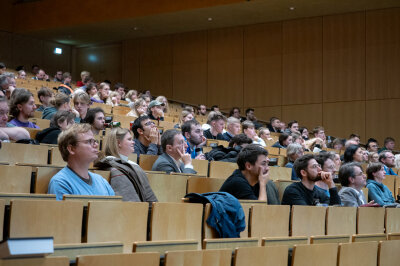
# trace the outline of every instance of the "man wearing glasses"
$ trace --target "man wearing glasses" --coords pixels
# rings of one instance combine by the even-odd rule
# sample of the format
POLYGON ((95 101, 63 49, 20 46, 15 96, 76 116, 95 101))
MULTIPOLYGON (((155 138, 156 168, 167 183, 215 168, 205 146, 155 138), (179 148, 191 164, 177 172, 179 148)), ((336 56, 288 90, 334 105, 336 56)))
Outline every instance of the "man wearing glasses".
POLYGON ((379 154, 379 163, 380 161, 383 165, 385 172, 386 175, 397 175, 393 170, 392 168, 395 167, 395 157, 391 151, 387 150, 383 151, 379 154))
POLYGON ((333 181, 331 173, 322 171, 321 166, 315 159, 314 155, 310 154, 306 154, 296 160, 294 166, 297 176, 301 177, 301 182, 296 182, 292 184, 285 189, 282 201, 282 205, 337 205, 341 205, 340 197, 338 196, 338 192, 333 181), (320 180, 326 184, 329 188, 330 198, 322 191, 315 187, 315 182, 320 180))
POLYGON ((106 180, 99 175, 92 173, 88 171, 90 165, 98 156, 98 142, 95 140, 89 124, 75 124, 61 133, 58 139, 58 146, 62 157, 65 162, 67 162, 67 166, 61 170, 51 179, 47 193, 56 195, 57 200, 62 200, 64 195, 87 195, 110 196, 114 196, 115 194, 113 190, 106 180))
POLYGON ((143 115, 135 120, 132 126, 132 131, 135 137, 134 151, 138 156, 139 159, 140 154, 157 155, 161 155, 162 153, 160 132, 155 124, 147 115, 143 115))

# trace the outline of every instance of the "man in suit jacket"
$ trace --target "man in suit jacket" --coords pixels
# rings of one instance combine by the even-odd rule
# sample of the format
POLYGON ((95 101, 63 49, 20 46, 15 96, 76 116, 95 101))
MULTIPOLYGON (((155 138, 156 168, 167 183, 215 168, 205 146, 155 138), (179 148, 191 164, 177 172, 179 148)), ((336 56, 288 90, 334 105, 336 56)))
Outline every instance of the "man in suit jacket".
POLYGON ((152 170, 155 171, 163 171, 168 173, 172 172, 183 173, 189 173, 196 174, 197 172, 193 169, 191 155, 186 153, 187 145, 185 140, 180 132, 176 130, 172 129, 166 131, 162 134, 161 143, 164 153, 160 155, 153 165, 152 170))

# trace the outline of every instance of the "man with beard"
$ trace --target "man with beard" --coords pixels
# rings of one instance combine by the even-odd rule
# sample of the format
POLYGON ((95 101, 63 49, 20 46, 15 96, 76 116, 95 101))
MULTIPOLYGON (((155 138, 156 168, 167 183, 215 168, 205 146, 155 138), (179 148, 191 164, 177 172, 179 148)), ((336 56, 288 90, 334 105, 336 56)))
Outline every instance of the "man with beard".
POLYGON ((202 152, 202 147, 206 140, 206 139, 203 135, 203 129, 202 129, 200 124, 195 120, 191 120, 184 123, 181 128, 182 132, 182 136, 183 135, 187 143, 187 153, 190 154, 192 159, 199 159, 204 160, 205 158, 204 154, 202 152))
POLYGON ((321 166, 315 159, 314 155, 310 154, 306 154, 296 160, 294 166, 297 176, 301 178, 301 182, 297 182, 292 184, 285 189, 282 201, 282 205, 340 205, 341 203, 336 186, 333 181, 331 173, 322 171, 321 166), (329 198, 323 191, 319 190, 315 187, 315 181, 321 180, 328 185, 330 196, 329 198))
POLYGON ((386 175, 397 175, 393 170, 392 168, 395 167, 395 158, 393 154, 390 150, 384 150, 386 151, 382 151, 379 155, 379 163, 380 161, 383 165, 385 172, 386 175))

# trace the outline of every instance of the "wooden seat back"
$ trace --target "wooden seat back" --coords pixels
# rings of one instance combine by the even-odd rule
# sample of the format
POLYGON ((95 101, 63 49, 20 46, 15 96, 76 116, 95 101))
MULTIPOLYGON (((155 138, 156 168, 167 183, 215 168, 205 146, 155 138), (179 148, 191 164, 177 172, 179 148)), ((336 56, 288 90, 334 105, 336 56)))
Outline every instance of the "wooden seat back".
POLYGON ((327 208, 326 219, 326 235, 352 235, 356 233, 357 215, 357 207, 336 207, 330 206, 327 208))
MULTIPOLYGON (((0 215, 0 228, 4 228, 4 217, 5 211, 6 201, 2 199, 0 199, 0 213, 3 215, 0 215)), ((4 240, 3 239, 3 230, 0 230, 0 241, 4 240)))
POLYGON ((232 257, 232 251, 228 249, 223 249, 219 250, 199 250, 177 251, 170 251, 166 252, 165 259, 165 266, 207 266, 211 265, 226 266, 230 266, 232 257))
POLYGON ((58 148, 59 147, 53 147, 52 149, 51 147, 50 163, 51 165, 58 166, 66 166, 67 163, 63 160, 60 152, 58 148))
POLYGON ((235 163, 226 162, 216 161, 211 161, 210 163, 209 176, 210 178, 214 178, 227 179, 234 171, 234 170, 238 169, 238 165, 235 163))
POLYGON ((147 173, 148 180, 151 187, 159 202, 181 202, 181 199, 186 195, 187 183, 189 176, 183 175, 156 174, 151 173, 147 173))
POLYGON ((34 192, 37 193, 42 194, 46 194, 48 191, 48 186, 51 179, 54 175, 58 173, 61 169, 60 167, 38 167, 36 168, 35 183, 34 192))
POLYGON ((365 234, 384 233, 385 228, 384 227, 384 223, 385 209, 380 207, 372 208, 358 207, 357 214, 357 234, 365 234))
POLYGON ((338 259, 338 266, 351 266, 355 265, 372 266, 377 266, 378 242, 359 242, 357 243, 345 243, 339 244, 338 259))
POLYGON ((295 245, 293 249, 292 262, 292 266, 318 266, 322 265, 327 266, 337 266, 338 244, 334 243, 330 243, 328 244, 324 244, 302 245, 295 245))
POLYGON ((124 251, 128 252, 132 252, 132 243, 135 241, 142 241, 146 240, 148 213, 148 203, 136 202, 103 201, 90 201, 88 205, 87 222, 87 228, 86 239, 88 243, 96 242, 119 241, 124 244, 124 251))
POLYGON ((247 265, 256 266, 288 266, 288 246, 265 246, 263 247, 241 247, 236 249, 235 252, 233 265, 236 266, 249 266, 247 265))
POLYGON ((11 200, 10 225, 10 237, 29 237, 54 236, 54 243, 80 243, 81 241, 83 206, 82 202, 64 201, 38 200, 11 200))
POLYGON ((153 155, 141 154, 139 158, 139 166, 145 171, 151 171, 154 163, 158 158, 158 155, 153 155))
POLYGON ((379 243, 378 256, 378 265, 381 266, 396 266, 399 264, 400 258, 400 251, 399 253, 400 247, 400 240, 392 240, 390 241, 383 241, 379 243))
POLYGON ((208 176, 208 172, 209 164, 208 160, 202 160, 194 159, 193 158, 192 163, 194 169, 197 173, 197 175, 205 176, 206 177, 208 176))
POLYGON ((325 227, 326 207, 314 206, 307 206, 293 205, 291 213, 291 236, 302 236, 321 235, 325 235, 325 227))
POLYGON ((201 193, 214 192, 218 192, 222 185, 225 181, 225 179, 212 178, 194 177, 189 177, 187 181, 187 193, 201 193))
POLYGON ((21 258, 2 260, 0 261, 0 265, 3 266, 23 266, 27 265, 32 266, 68 266, 70 265, 69 260, 67 257, 43 257, 41 258, 21 258))
POLYGON ((289 234, 290 205, 264 205, 258 204, 252 206, 251 211, 249 226, 249 237, 265 237, 288 236, 289 234))
POLYGON ((160 253, 142 253, 120 254, 110 254, 90 255, 78 256, 76 266, 107 266, 111 265, 126 266, 137 265, 156 266, 160 266, 160 253))
POLYGON ((387 235, 383 233, 379 233, 375 234, 357 234, 352 236, 352 242, 361 242, 378 241, 383 241, 387 239, 387 235))
POLYGON ((322 235, 320 236, 310 236, 310 244, 315 244, 334 243, 350 243, 351 241, 351 236, 349 235, 322 235))
POLYGON ((0 150, 0 159, 5 160, 11 164, 19 163, 40 164, 47 164, 48 158, 48 147, 40 145, 23 144, 15 143, 2 143, 2 147, 0 150))
POLYGON ((285 236, 283 237, 263 237, 261 240, 261 245, 264 246, 279 246, 284 245, 290 247, 288 248, 293 248, 294 245, 303 244, 307 244, 310 242, 309 241, 308 237, 304 236, 291 237, 285 236))
POLYGON ((269 175, 271 180, 284 180, 291 181, 291 176, 292 170, 291 168, 281 167, 277 166, 279 167, 270 167, 269 175))
POLYGON ((386 208, 385 211, 385 233, 396 233, 400 232, 400 209, 398 208, 386 208))
POLYGON ((0 192, 7 193, 30 193, 31 178, 32 172, 32 167, 26 166, 20 166, 0 165, 0 192))

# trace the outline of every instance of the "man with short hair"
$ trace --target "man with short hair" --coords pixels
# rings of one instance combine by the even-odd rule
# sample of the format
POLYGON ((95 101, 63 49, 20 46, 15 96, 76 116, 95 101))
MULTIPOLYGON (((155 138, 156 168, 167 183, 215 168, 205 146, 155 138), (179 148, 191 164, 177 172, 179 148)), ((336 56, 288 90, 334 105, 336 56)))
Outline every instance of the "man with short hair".
POLYGON ((114 86, 114 90, 120 94, 122 100, 125 99, 125 85, 121 83, 116 83, 114 86))
POLYGON ((337 189, 333 181, 331 173, 323 172, 320 166, 315 159, 314 155, 310 154, 306 154, 295 161, 294 166, 297 176, 301 178, 301 182, 297 182, 290 185, 285 189, 282 201, 282 205, 339 205, 341 204, 337 189), (323 192, 315 188, 315 181, 321 180, 328 185, 329 188, 330 198, 323 192))
POLYGON ((46 79, 46 74, 44 70, 43 69, 39 69, 39 70, 35 76, 33 77, 32 78, 32 79, 37 80, 45 81, 46 79))
POLYGON ((10 121, 10 123, 18 127, 35 128, 39 129, 40 128, 28 119, 34 117, 34 113, 36 109, 35 101, 32 93, 24 89, 17 89, 12 96, 10 102, 10 114, 15 118, 10 121))
POLYGON ((359 145, 360 143, 360 136, 357 134, 352 133, 349 137, 349 140, 354 140, 357 144, 355 145, 359 145))
POLYGON ((151 101, 148 107, 149 112, 148 113, 149 118, 153 120, 164 121, 164 113, 163 108, 165 105, 165 104, 156 100, 152 100, 154 101, 151 101))
POLYGON ((253 122, 247 120, 242 123, 242 129, 243 133, 247 135, 250 139, 252 139, 254 144, 257 144, 263 146, 261 147, 266 147, 264 140, 257 136, 257 134, 253 122))
POLYGON ((30 137, 29 132, 25 129, 21 127, 17 127, 12 124, 8 123, 8 118, 9 108, 7 100, 5 97, 0 97, 0 140, 13 140, 17 141, 21 139, 29 139, 30 137))
POLYGON ((222 134, 224 127, 225 127, 226 117, 219 112, 211 112, 208 119, 209 120, 210 128, 204 131, 204 136, 208 139, 226 140, 225 139, 222 134))
POLYGON ((229 142, 232 138, 240 133, 240 120, 237 118, 232 116, 228 118, 227 119, 227 128, 225 133, 223 133, 223 136, 225 140, 229 142))
POLYGON ((7 98, 10 99, 11 95, 16 88, 16 84, 15 77, 13 73, 6 72, 0 75, 0 89, 7 98))
POLYGON ((255 144, 249 144, 240 151, 237 159, 238 169, 234 171, 230 177, 224 182, 219 191, 224 192, 228 192, 238 199, 260 200, 265 201, 269 204, 280 205, 278 191, 272 180, 269 179, 269 162, 267 150, 255 144))
POLYGON ((207 109, 205 105, 204 104, 200 104, 198 108, 198 115, 202 116, 206 116, 207 114, 207 109))
POLYGON ((109 196, 114 196, 115 194, 112 188, 104 178, 97 174, 92 173, 88 171, 90 165, 98 156, 98 142, 94 138, 90 125, 86 124, 74 124, 68 129, 62 132, 58 139, 58 147, 64 161, 67 162, 68 165, 51 178, 47 193, 56 195, 57 200, 62 200, 64 195, 86 195, 109 196))
MULTIPOLYGON (((348 207, 355 207, 364 206, 368 203, 364 194, 362 190, 366 185, 366 176, 363 172, 363 170, 360 163, 356 162, 350 162, 340 167, 339 174, 339 179, 342 186, 341 190, 339 191, 339 195, 343 206, 348 207)), ((373 204, 372 200, 369 204, 373 204)))
POLYGON ((393 151, 395 147, 395 139, 391 137, 386 137, 384 140, 384 145, 380 150, 379 148, 379 153, 383 151, 384 150, 386 150, 393 151))
POLYGON ((256 129, 257 129, 263 126, 262 124, 257 121, 257 119, 254 114, 255 110, 252 108, 248 108, 248 110, 247 108, 245 112, 246 114, 246 120, 247 120, 251 121, 254 125, 256 129))
POLYGON ((153 165, 152 171, 162 171, 168 173, 172 172, 181 173, 188 173, 195 174, 197 173, 193 168, 191 156, 190 154, 186 153, 187 146, 184 138, 180 132, 174 129, 171 129, 166 131, 162 134, 161 141, 162 148, 164 152, 162 155, 160 155, 153 165))
POLYGON ((43 112, 45 108, 52 106, 50 102, 51 101, 53 97, 53 93, 50 89, 46 87, 42 87, 38 92, 38 97, 41 104, 36 110, 37 111, 43 112))
POLYGON ((219 112, 220 111, 218 105, 214 105, 213 106, 212 105, 210 109, 212 110, 210 111, 219 112))
POLYGON ((182 132, 182 134, 184 137, 187 143, 187 148, 186 152, 190 154, 192 159, 199 159, 204 160, 205 158, 204 154, 202 152, 202 147, 205 142, 206 139, 203 134, 203 129, 202 129, 200 124, 195 120, 191 120, 184 123, 181 128, 182 132))
POLYGON ((279 118, 275 117, 271 117, 270 119, 270 123, 267 126, 270 131, 271 132, 275 132, 279 133, 282 132, 280 126, 280 122, 279 118))
POLYGON ((90 108, 87 112, 85 119, 81 122, 87 123, 91 125, 91 130, 94 136, 95 136, 99 135, 100 131, 104 130, 105 118, 104 110, 99 107, 95 107, 97 108, 90 108))
POLYGON ((54 82, 58 82, 62 83, 63 81, 63 71, 59 70, 58 70, 55 75, 53 80, 54 82))
POLYGON ((33 64, 31 70, 32 74, 37 75, 40 69, 38 65, 34 64, 34 66, 33 64))
POLYGON ((324 148, 328 147, 326 145, 326 137, 324 128, 322 126, 318 126, 313 129, 312 133, 314 136, 314 138, 318 138, 322 140, 323 141, 321 149, 322 148, 324 148))
POLYGON ((0 75, 5 73, 6 69, 7 69, 5 64, 1 62, 0 63, 0 75))
POLYGON ((386 175, 397 175, 393 170, 392 168, 395 167, 395 157, 391 151, 389 150, 383 150, 379 155, 379 163, 380 161, 383 165, 385 172, 386 175))
POLYGON ((70 85, 72 78, 71 74, 69 72, 65 72, 63 75, 63 82, 58 88, 58 92, 64 93, 65 94, 69 96, 70 95, 74 92, 70 85))
POLYGON ((157 127, 153 121, 146 115, 142 115, 133 122, 132 131, 135 137, 134 151, 138 156, 139 159, 140 154, 157 155, 162 154, 162 149, 160 145, 161 140, 160 133, 157 127))
POLYGON ((377 152, 378 154, 379 144, 378 146, 378 141, 376 139, 372 138, 368 139, 368 140, 366 145, 368 152, 377 152))
POLYGON ((294 133, 300 133, 299 130, 299 126, 297 121, 295 120, 293 120, 288 123, 288 127, 285 131, 285 133, 289 134, 294 133))

